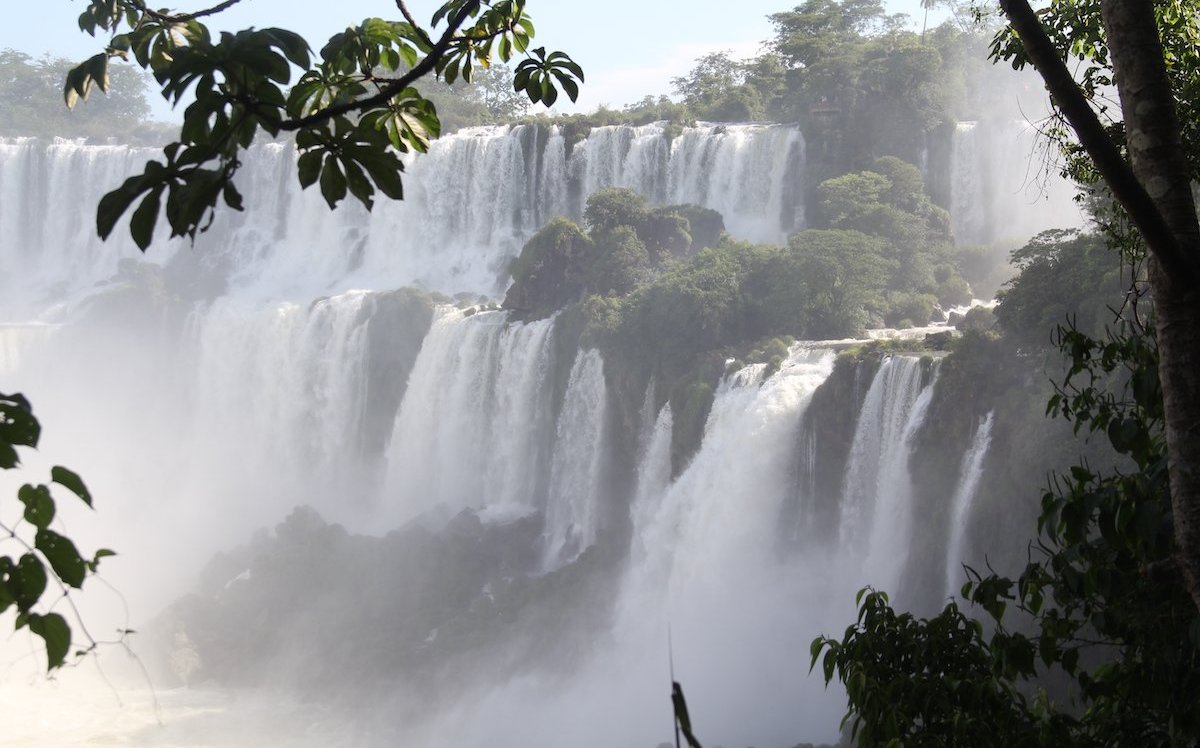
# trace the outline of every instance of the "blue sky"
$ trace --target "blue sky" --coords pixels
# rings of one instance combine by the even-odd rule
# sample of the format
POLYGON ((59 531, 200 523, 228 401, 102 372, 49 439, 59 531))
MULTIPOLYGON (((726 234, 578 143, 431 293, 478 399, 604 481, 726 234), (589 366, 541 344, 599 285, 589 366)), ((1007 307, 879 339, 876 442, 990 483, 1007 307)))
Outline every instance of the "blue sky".
MULTIPOLYGON (((603 3, 568 0, 529 0, 528 9, 536 24, 538 43, 570 53, 584 68, 588 78, 577 108, 588 111, 601 104, 618 107, 649 94, 671 94, 670 78, 686 73, 696 58, 711 51, 730 49, 738 56, 751 56, 772 32, 766 15, 795 6, 795 0, 674 0, 609 0, 603 3)), ((243 0, 212 25, 224 28, 279 26, 304 34, 316 49, 330 34, 372 15, 394 16, 396 12, 392 0, 340 0, 336 2, 284 0, 243 0)), ((77 30, 76 18, 84 6, 83 0, 45 0, 41 3, 22 3, 8 10, 5 23, 0 25, 0 48, 11 47, 37 56, 44 52, 81 59, 97 52, 102 44, 77 30)), ((919 27, 922 14, 918 0, 886 0, 890 11, 908 13, 919 27)), ((410 0, 409 7, 424 21, 441 4, 441 0, 410 0)), ((210 3, 175 1, 154 3, 193 10, 210 3)))

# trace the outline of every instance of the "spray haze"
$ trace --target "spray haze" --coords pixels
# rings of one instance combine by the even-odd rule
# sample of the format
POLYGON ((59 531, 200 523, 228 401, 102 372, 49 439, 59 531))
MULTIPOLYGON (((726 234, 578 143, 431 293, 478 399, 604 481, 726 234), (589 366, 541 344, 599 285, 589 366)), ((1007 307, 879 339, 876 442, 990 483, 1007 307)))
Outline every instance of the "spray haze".
MULTIPOLYGON (((250 150, 243 169, 247 211, 222 214, 193 247, 159 238, 144 258, 120 228, 103 244, 93 234, 96 201, 149 156, 144 148, 33 138, 0 139, 0 372, 6 388, 30 395, 47 430, 40 453, 87 476, 99 509, 64 517, 78 544, 119 550, 103 574, 112 587, 89 590, 82 613, 96 631, 137 627, 133 643, 158 684, 156 708, 136 668, 102 660, 119 681, 115 693, 67 672, 60 692, 31 676, 2 687, 31 707, 14 740, 161 745, 653 746, 671 738, 666 639, 673 632, 676 675, 685 685, 695 726, 707 744, 775 746, 837 741, 842 694, 807 676, 810 641, 851 619, 859 586, 952 588, 992 437, 992 415, 943 456, 960 480, 949 495, 912 470, 911 456, 936 423, 939 363, 914 353, 838 366, 845 342, 778 343, 771 363, 724 363, 693 399, 676 397, 583 339, 570 312, 531 320, 493 307, 525 242, 555 215, 581 218, 588 195, 607 187, 632 187, 653 205, 690 203, 717 210, 737 239, 780 243, 808 224, 809 146, 797 125, 699 123, 690 125, 600 126, 582 134, 544 123, 468 128, 443 138, 408 164, 405 201, 327 211, 319 196, 297 189, 292 146, 267 142, 250 150), (953 514, 951 537, 928 540, 930 505, 953 514), (919 573, 910 549, 923 543, 938 570, 919 573), (68 692, 80 708, 73 719, 49 719, 68 692)), ((1059 207, 1019 212, 1020 188, 997 154, 1011 148, 1014 125, 961 123, 933 147, 947 155, 954 226, 963 242, 989 242, 1044 227, 1059 207)), ((25 673, 35 661, 20 651, 8 659, 25 673)))

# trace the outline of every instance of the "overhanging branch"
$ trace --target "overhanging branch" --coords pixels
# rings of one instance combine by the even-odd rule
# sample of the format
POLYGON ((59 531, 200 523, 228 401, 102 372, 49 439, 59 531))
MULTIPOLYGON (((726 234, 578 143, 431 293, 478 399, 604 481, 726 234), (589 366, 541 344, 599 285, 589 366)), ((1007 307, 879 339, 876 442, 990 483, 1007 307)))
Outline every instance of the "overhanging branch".
POLYGON ((1184 251, 1158 208, 1098 119, 1027 0, 1000 0, 1000 5, 1020 39, 1028 56, 1043 79, 1056 104, 1073 128, 1081 144, 1092 160, 1111 191, 1124 208, 1145 240, 1148 248, 1170 272, 1186 277, 1194 283, 1200 281, 1200 256, 1184 251))
POLYGON ((278 126, 281 130, 293 131, 329 121, 335 117, 381 105, 434 69, 454 41, 455 35, 469 16, 465 8, 449 20, 449 26, 424 59, 405 74, 387 84, 377 94, 323 109, 301 118, 281 121, 278 126))

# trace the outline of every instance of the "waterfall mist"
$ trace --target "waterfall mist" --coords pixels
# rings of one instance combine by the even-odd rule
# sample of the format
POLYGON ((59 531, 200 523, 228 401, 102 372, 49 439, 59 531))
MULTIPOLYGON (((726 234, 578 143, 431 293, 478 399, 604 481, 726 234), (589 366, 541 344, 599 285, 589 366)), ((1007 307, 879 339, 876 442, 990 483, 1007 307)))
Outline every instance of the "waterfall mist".
MULTIPOLYGON (((535 125, 472 128, 441 139, 408 166, 405 202, 327 211, 318 194, 297 190, 291 146, 270 143, 252 149, 245 165, 247 212, 223 215, 193 246, 160 240, 144 258, 119 226, 109 243, 93 237, 95 202, 148 156, 142 149, 26 139, 0 141, 0 370, 6 390, 28 394, 46 432, 29 474, 60 463, 79 471, 96 496, 97 512, 71 506, 63 518, 79 545, 117 549, 102 570, 109 587, 89 584, 80 609, 94 632, 138 628, 131 641, 157 682, 157 713, 137 667, 105 655, 120 701, 65 672, 61 692, 30 674, 2 686, 29 714, 14 730, 46 743, 102 739, 151 745, 283 745, 654 746, 671 738, 667 630, 697 730, 707 743, 788 747, 801 740, 835 742, 844 697, 807 674, 810 640, 845 627, 859 586, 913 584, 907 560, 928 488, 908 462, 938 384, 935 362, 898 354, 857 373, 863 391, 835 413, 853 437, 836 468, 834 519, 813 475, 830 411, 815 412, 816 393, 835 376, 836 352, 821 342, 792 345, 780 366, 731 367, 720 379, 694 456, 673 467, 676 423, 687 417, 648 389, 624 403, 603 354, 563 338, 561 318, 521 323, 479 301, 502 293, 521 245, 553 215, 581 216, 586 195, 608 185, 632 186, 656 204, 694 203, 719 210, 734 237, 779 242, 804 225, 805 140, 796 126, 702 124, 672 134, 666 125, 600 127, 570 145, 560 128, 535 125), (47 715, 78 687, 78 715, 57 723, 47 715)), ((963 123, 953 137, 956 231, 982 242, 1014 193, 989 185, 983 130, 963 123)), ((962 468, 955 497, 934 497, 961 529, 980 481, 992 417, 948 459, 962 468)), ((23 641, 5 646, 6 661, 24 674, 37 666, 23 641)), ((958 529, 938 571, 968 552, 958 529)), ((946 578, 916 580, 941 590, 946 578)))

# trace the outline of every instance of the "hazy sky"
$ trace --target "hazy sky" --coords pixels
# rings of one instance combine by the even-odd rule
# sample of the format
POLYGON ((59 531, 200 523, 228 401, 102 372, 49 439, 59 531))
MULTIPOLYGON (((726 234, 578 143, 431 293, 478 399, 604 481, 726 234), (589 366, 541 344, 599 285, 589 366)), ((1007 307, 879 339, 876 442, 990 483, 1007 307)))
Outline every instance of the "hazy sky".
MULTIPOLYGON (((671 94, 670 78, 686 72, 699 55, 727 48, 739 56, 753 55, 772 31, 766 15, 795 6, 797 0, 695 0, 667 2, 660 0, 610 0, 602 3, 573 0, 530 0, 528 7, 537 28, 537 43, 568 52, 584 67, 587 77, 578 108, 588 111, 600 104, 620 106, 650 94, 671 94)), ((304 34, 316 49, 333 32, 367 17, 396 15, 392 0, 340 0, 336 1, 244 0, 212 25, 230 29, 251 26, 280 26, 304 34)), ((76 19, 85 4, 80 0, 47 0, 43 3, 21 3, 9 9, 5 23, 0 25, 0 48, 13 48, 39 56, 42 52, 82 59, 100 50, 100 42, 78 31, 76 19)), ((890 11, 908 13, 919 27, 922 15, 919 0, 885 0, 890 11)), ((441 4, 441 0, 410 0, 410 8, 423 21, 441 4)), ((155 4, 195 9, 211 3, 164 0, 155 4)), ((945 15, 938 11, 936 21, 945 15)))

